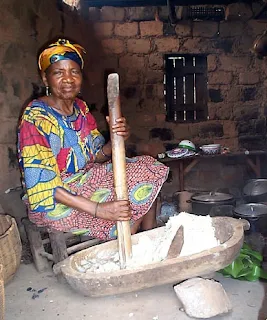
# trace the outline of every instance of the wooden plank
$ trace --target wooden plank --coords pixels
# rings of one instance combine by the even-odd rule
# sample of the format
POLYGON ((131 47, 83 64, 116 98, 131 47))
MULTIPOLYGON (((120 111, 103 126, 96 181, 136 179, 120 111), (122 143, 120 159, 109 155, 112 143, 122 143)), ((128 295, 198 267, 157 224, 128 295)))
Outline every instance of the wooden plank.
POLYGON ((43 258, 41 254, 45 252, 45 251, 42 240, 40 230, 37 226, 28 220, 28 218, 24 218, 22 222, 25 228, 25 229, 29 242, 34 264, 38 272, 42 272, 50 268, 50 266, 46 258, 43 258))
POLYGON ((207 120, 208 114, 207 116, 207 111, 205 110, 196 110, 196 121, 197 121, 207 120))
POLYGON ((166 94, 166 105, 167 117, 167 121, 171 121, 174 120, 174 110, 176 105, 176 101, 174 101, 173 92, 174 92, 173 73, 172 71, 173 67, 173 62, 171 59, 167 59, 165 60, 166 76, 166 82, 165 86, 166 94))
POLYGON ((176 111, 176 121, 179 122, 184 122, 185 121, 184 118, 184 110, 180 110, 176 111))
POLYGON ((200 105, 205 105, 205 104, 207 101, 206 92, 206 88, 205 90, 206 82, 205 84, 206 79, 205 75, 201 74, 202 75, 196 75, 195 78, 196 97, 196 103, 198 103, 200 105))
POLYGON ((62 261, 68 257, 66 242, 65 237, 63 232, 58 231, 54 231, 49 233, 49 237, 50 239, 53 257, 53 261, 56 263, 62 261))
POLYGON ((175 69, 174 74, 176 76, 181 75, 179 76, 184 76, 190 74, 201 74, 205 73, 206 70, 204 66, 200 67, 194 66, 186 66, 184 67, 179 67, 175 69))
MULTIPOLYGON (((194 105, 194 73, 190 73, 192 74, 187 74, 185 77, 185 97, 186 97, 185 101, 186 119, 188 121, 193 121, 194 119, 194 114, 195 108, 194 108, 190 110, 187 106, 188 105, 194 105)), ((195 69, 193 65, 193 56, 190 56, 185 58, 186 64, 184 69, 185 71, 187 67, 192 67, 195 69)))
MULTIPOLYGON (((202 110, 203 109, 204 111, 205 107, 205 106, 202 105, 204 104, 198 103, 194 104, 183 104, 180 106, 182 110, 193 110, 198 109, 202 110)), ((175 109, 176 107, 175 105, 171 106, 175 109)))
POLYGON ((183 60, 181 59, 176 59, 175 61, 175 65, 172 71, 173 75, 173 76, 175 79, 176 84, 175 89, 176 101, 175 108, 177 119, 183 119, 184 107, 183 108, 184 100, 183 81, 183 77, 181 75, 177 74, 175 76, 175 72, 176 68, 181 68, 179 67, 183 66, 183 60))
POLYGON ((201 65, 205 68, 206 72, 202 74, 196 74, 195 77, 196 98, 196 103, 200 105, 196 109, 196 119, 198 120, 202 120, 207 119, 208 113, 208 109, 207 104, 208 100, 207 81, 207 61, 206 57, 198 56, 196 58, 196 66, 201 65))
POLYGON ((193 110, 187 110, 186 113, 186 121, 192 122, 193 120, 194 122, 195 116, 195 111, 193 110))

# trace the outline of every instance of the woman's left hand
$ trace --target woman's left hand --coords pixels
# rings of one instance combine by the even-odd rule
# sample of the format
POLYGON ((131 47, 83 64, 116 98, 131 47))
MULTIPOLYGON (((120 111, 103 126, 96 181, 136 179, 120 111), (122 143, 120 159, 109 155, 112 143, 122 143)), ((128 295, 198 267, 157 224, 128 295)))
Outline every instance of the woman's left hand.
MULTIPOLYGON (((117 133, 118 135, 123 136, 124 140, 127 140, 129 138, 130 134, 130 128, 128 124, 127 123, 126 119, 123 117, 116 119, 116 124, 111 127, 113 133, 117 133)), ((109 122, 109 117, 106 117, 108 124, 109 122)))

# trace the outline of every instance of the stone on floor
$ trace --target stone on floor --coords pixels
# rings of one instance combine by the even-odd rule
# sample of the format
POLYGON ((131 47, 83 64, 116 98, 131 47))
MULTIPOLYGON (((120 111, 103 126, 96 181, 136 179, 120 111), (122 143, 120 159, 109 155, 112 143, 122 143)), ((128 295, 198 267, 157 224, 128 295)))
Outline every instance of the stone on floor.
POLYGON ((175 286, 174 289, 178 298, 181 302, 185 311, 188 316, 195 318, 207 319, 221 314, 228 313, 232 308, 231 303, 224 289, 220 283, 212 279, 192 278, 181 283, 175 286))

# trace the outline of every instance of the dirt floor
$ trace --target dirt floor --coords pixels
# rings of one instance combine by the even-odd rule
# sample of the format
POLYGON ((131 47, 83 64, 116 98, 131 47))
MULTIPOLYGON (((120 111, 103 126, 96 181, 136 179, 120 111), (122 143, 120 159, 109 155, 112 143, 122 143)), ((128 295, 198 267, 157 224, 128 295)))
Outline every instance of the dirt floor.
MULTIPOLYGON (((6 287, 6 320, 13 320, 17 319, 22 320, 80 320, 89 319, 106 320, 104 319, 115 320, 131 319, 140 320, 183 320, 190 319, 180 309, 181 307, 176 297, 173 289, 171 285, 166 285, 145 290, 122 295, 99 298, 90 298, 81 296, 74 292, 67 285, 58 283, 52 272, 48 272, 40 274, 36 272, 35 267, 31 264, 22 264, 15 277, 6 287), (44 292, 38 293, 39 297, 34 298, 36 294, 35 290, 44 292)), ((216 274, 216 279, 220 281, 228 294, 233 306, 233 313, 212 319, 217 320, 267 320, 267 310, 263 311, 262 305, 265 296, 264 284, 259 282, 246 282, 223 278, 220 274, 216 274), (262 315, 259 316, 260 309, 262 315)))

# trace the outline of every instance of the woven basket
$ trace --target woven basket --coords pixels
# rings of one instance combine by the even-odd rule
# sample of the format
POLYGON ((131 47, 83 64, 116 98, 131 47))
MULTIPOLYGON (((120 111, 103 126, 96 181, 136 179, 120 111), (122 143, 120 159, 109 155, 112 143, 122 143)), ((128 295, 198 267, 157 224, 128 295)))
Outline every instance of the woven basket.
POLYGON ((4 288, 3 271, 3 267, 4 266, 0 265, 0 320, 4 320, 5 306, 5 297, 4 288))
POLYGON ((20 264, 21 259, 22 247, 19 233, 15 219, 8 215, 0 215, 0 262, 3 266, 3 279, 5 284, 12 279, 20 264))

